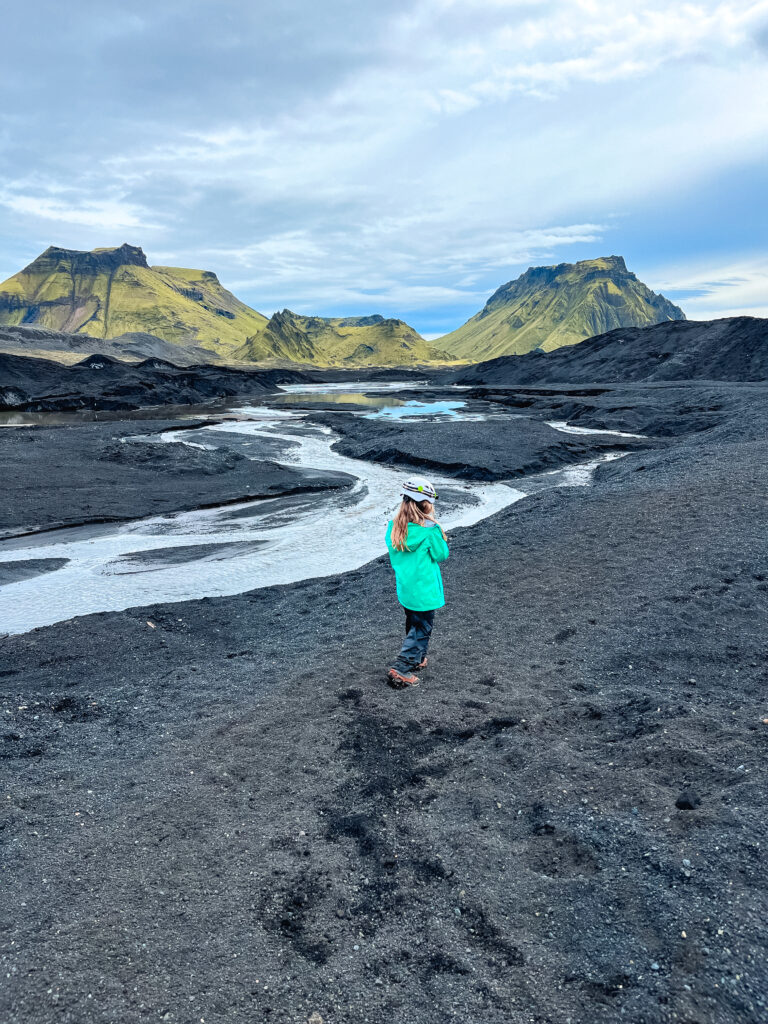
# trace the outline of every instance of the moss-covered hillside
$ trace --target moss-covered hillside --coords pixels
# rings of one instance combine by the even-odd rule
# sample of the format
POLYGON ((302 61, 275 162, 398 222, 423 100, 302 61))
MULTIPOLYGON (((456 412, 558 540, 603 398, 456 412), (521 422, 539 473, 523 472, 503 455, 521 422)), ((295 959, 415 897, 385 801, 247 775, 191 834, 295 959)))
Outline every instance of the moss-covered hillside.
POLYGON ((109 339, 130 332, 144 332, 174 343, 197 344, 227 356, 249 336, 264 328, 268 319, 250 308, 221 286, 214 272, 149 266, 142 249, 125 244, 115 248, 80 252, 51 246, 23 270, 0 285, 0 325, 35 325, 58 331, 109 339))
POLYGON ((518 278, 500 287, 490 298, 484 308, 458 329, 438 340, 437 344, 457 358, 479 361, 506 355, 522 354, 538 349, 549 351, 621 327, 641 327, 665 321, 686 319, 681 309, 662 296, 653 292, 628 270, 622 257, 611 256, 572 264, 531 268, 518 278))
POLYGON ((357 365, 410 365, 433 361, 448 362, 452 357, 432 347, 403 321, 374 316, 330 319, 297 315, 286 309, 269 320, 224 289, 212 271, 149 265, 141 248, 125 244, 115 248, 84 252, 51 247, 24 269, 0 285, 0 326, 26 325, 106 340, 137 332, 179 345, 204 347, 227 360, 270 362, 292 361, 326 366, 357 365))
POLYGON ((358 365, 408 365, 432 362, 449 362, 453 357, 429 344, 412 328, 401 320, 384 318, 380 315, 344 318, 327 318, 303 316, 286 309, 272 316, 263 331, 250 338, 235 356, 245 360, 261 361, 275 358, 329 366, 358 365))

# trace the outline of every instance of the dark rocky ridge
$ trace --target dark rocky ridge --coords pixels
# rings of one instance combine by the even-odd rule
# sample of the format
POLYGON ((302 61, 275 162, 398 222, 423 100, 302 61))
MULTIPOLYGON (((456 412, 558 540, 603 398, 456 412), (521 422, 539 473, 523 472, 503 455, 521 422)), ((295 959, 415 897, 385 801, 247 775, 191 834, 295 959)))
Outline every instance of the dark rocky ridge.
POLYGON ((62 262, 66 263, 67 273, 71 268, 72 273, 86 275, 112 271, 126 265, 148 268, 147 259, 141 247, 125 244, 112 248, 103 248, 90 251, 77 251, 51 245, 31 263, 24 268, 24 272, 33 272, 47 275, 55 272, 62 262))
POLYGON ((105 355, 113 358, 140 361, 149 358, 161 359, 179 366, 197 365, 208 362, 217 363, 221 360, 216 353, 194 345, 174 344, 144 332, 130 332, 111 339, 96 338, 83 334, 73 334, 34 326, 20 325, 16 326, 0 326, 0 351, 21 356, 48 358, 50 353, 56 352, 105 355), (39 352, 46 353, 40 357, 39 352))
POLYGON ((93 355, 71 366, 45 360, 0 353, 0 409, 24 410, 137 409, 148 406, 197 404, 219 398, 274 392, 280 383, 296 383, 307 379, 301 372, 289 369, 245 370, 222 366, 200 365, 181 368, 160 359, 150 359, 133 364, 118 361, 107 356, 93 355))
POLYGON ((748 317, 734 317, 700 322, 683 320, 664 323, 642 328, 622 328, 588 339, 575 346, 563 348, 550 353, 534 352, 523 355, 501 357, 457 371, 448 378, 460 384, 586 384, 598 382, 667 381, 703 380, 760 381, 768 379, 768 319, 748 317))

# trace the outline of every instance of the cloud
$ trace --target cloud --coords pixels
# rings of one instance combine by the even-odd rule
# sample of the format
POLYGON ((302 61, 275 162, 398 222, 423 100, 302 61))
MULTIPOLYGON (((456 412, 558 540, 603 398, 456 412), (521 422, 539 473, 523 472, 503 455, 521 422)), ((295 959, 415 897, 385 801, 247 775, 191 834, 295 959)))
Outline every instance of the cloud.
POLYGON ((690 319, 702 320, 730 316, 747 316, 768 317, 768 256, 760 256, 751 261, 738 261, 722 265, 691 267, 668 271, 660 277, 658 287, 669 293, 679 296, 690 319))
POLYGON ((108 232, 149 228, 153 226, 142 210, 132 204, 123 202, 120 198, 89 200, 82 198, 72 201, 38 192, 16 192, 0 189, 0 205, 16 214, 51 224, 93 228, 108 232))
MULTIPOLYGON (((624 225, 656 206, 695 191, 740 163, 764 159, 768 145, 768 63, 765 51, 768 0, 619 0, 609 5, 592 0, 398 0, 376 5, 350 0, 289 0, 278 6, 235 0, 135 0, 127 11, 84 0, 63 6, 44 0, 37 5, 15 5, 3 21, 6 45, 0 102, 1 200, 9 216, 4 257, 9 274, 28 259, 30 246, 51 240, 81 248, 129 240, 182 265, 209 266, 259 308, 316 306, 319 311, 390 311, 451 309, 460 320, 486 294, 531 263, 583 258, 611 251, 631 256, 634 238, 624 225)), ((685 232, 660 239, 652 266, 687 259, 685 232)), ((739 228, 747 244, 757 229, 746 222, 739 228)))

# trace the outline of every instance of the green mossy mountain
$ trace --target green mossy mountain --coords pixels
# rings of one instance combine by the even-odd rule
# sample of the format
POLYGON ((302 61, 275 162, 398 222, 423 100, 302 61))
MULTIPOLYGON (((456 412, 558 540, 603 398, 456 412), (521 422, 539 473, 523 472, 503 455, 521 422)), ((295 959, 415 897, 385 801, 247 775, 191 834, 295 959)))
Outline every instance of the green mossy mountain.
POLYGON ((307 317, 285 310, 268 319, 226 291, 212 271, 149 265, 140 247, 125 244, 114 248, 77 251, 52 246, 21 271, 0 285, 0 327, 26 326, 105 340, 139 332, 182 346, 202 346, 228 361, 297 362, 326 366, 381 365, 403 365, 451 361, 451 357, 431 346, 403 321, 374 316, 338 318, 307 317))
POLYGON ((143 332, 173 343, 199 345, 226 357, 250 335, 265 327, 268 318, 250 308, 221 286, 214 272, 170 267, 150 267, 141 248, 125 244, 119 247, 85 252, 50 247, 27 267, 0 285, 0 326, 33 325, 53 330, 108 339, 132 332, 143 332))
POLYGON ((452 357, 429 344, 412 328, 402 320, 385 318, 379 315, 359 317, 327 318, 300 315, 285 309, 273 315, 262 332, 250 338, 234 355, 249 362, 280 358, 302 363, 331 366, 358 365, 411 365, 432 362, 450 362, 452 357))
POLYGON ((458 329, 438 339, 437 344, 458 359, 468 359, 474 362, 503 356, 524 354, 537 349, 550 351, 617 328, 647 326, 665 321, 686 319, 683 311, 664 297, 653 292, 628 271, 622 256, 610 256, 571 264, 530 268, 518 278, 500 287, 490 298, 484 308, 458 329))

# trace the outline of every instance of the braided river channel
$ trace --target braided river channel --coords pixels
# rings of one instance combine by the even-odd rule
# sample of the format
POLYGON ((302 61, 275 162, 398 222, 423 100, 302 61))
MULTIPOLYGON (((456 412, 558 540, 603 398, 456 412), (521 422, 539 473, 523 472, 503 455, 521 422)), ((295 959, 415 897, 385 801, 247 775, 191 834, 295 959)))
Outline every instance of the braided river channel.
MULTIPOLYGON (((363 403, 360 411, 347 414, 409 420, 428 417, 433 421, 485 417, 461 401, 404 401, 387 395, 404 384, 346 386, 291 387, 279 403, 259 405, 240 404, 229 406, 230 419, 193 429, 181 429, 123 439, 123 443, 230 448, 252 459, 267 458, 287 466, 346 474, 348 487, 267 498, 113 524, 94 524, 47 531, 0 541, 0 634, 17 634, 82 615, 206 597, 223 596, 352 570, 385 553, 384 532, 408 470, 347 457, 332 450, 338 437, 329 427, 312 424, 305 412, 314 395, 331 401, 363 403), (35 575, 24 574, 24 564, 42 567, 35 575)), ((427 472, 439 491, 438 515, 446 530, 468 527, 542 488, 588 485, 599 460, 506 483, 469 483, 427 472)))

